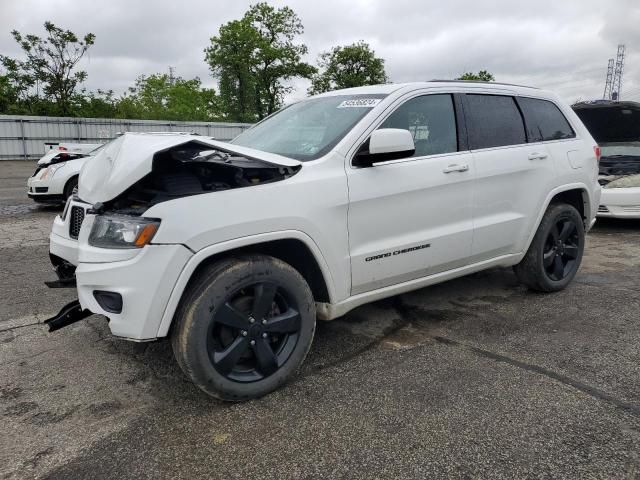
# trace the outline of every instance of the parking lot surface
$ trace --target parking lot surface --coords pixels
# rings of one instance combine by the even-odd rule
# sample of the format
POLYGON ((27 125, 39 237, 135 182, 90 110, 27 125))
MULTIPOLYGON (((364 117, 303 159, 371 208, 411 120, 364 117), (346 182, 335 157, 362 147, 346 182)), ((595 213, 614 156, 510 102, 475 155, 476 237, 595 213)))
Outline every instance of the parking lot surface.
POLYGON ((495 269, 361 307, 338 321, 318 324, 314 345, 298 378, 292 383, 261 400, 229 405, 210 399, 189 383, 176 365, 168 342, 137 344, 111 338, 104 317, 94 316, 50 335, 40 322, 76 296, 73 289, 47 289, 42 282, 54 278, 49 265, 47 239, 51 222, 60 209, 37 206, 26 197, 25 183, 34 168, 33 162, 0 162, 0 431, 0 478, 277 478, 281 479, 322 478, 640 478, 640 222, 599 222, 588 238, 586 255, 576 280, 563 292, 545 295, 530 292, 518 284, 511 269, 495 269))

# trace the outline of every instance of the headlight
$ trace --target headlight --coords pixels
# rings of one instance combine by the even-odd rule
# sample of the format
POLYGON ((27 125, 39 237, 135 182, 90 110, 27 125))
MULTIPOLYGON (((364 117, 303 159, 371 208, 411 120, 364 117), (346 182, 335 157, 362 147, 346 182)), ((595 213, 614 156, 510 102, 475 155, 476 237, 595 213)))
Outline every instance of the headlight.
POLYGON ((43 172, 40 177, 40 180, 44 180, 44 179, 53 177, 55 173, 59 168, 63 167, 66 163, 67 162, 61 162, 59 163, 53 164, 43 170, 43 172))
POLYGON ((96 247, 107 248, 140 248, 148 244, 155 234, 160 224, 159 221, 149 219, 120 216, 112 216, 100 215, 95 218, 89 237, 89 244, 96 247))

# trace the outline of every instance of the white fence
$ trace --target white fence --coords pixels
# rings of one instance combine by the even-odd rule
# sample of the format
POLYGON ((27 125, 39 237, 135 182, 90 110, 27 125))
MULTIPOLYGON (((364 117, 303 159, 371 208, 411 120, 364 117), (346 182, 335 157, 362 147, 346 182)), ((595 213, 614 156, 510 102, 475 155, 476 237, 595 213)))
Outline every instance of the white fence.
POLYGON ((163 131, 192 132, 222 140, 231 140, 251 124, 238 123, 188 122, 144 120, 79 118, 0 115, 0 160, 38 159, 44 154, 45 142, 102 143, 124 131, 141 132, 163 131))

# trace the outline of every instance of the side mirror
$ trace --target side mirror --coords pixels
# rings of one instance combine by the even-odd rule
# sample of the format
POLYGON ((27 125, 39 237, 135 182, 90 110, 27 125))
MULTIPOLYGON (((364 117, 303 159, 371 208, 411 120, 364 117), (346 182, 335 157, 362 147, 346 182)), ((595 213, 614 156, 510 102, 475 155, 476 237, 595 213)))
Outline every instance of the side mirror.
POLYGON ((411 133, 407 130, 403 129, 386 128, 375 130, 371 135, 367 142, 365 142, 356 155, 353 162, 353 166, 364 167, 372 166, 374 163, 410 157, 415 153, 415 147, 411 133))

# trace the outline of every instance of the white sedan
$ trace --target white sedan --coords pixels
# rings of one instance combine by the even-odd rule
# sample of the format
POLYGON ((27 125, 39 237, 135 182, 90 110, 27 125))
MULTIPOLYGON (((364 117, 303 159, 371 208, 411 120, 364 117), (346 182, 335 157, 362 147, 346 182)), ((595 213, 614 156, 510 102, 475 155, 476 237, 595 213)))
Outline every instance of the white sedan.
POLYGON ((77 186, 79 171, 89 158, 97 153, 103 144, 88 144, 69 147, 63 144, 47 152, 38 162, 36 170, 32 176, 27 180, 28 197, 39 203, 57 204, 64 203, 77 186))

